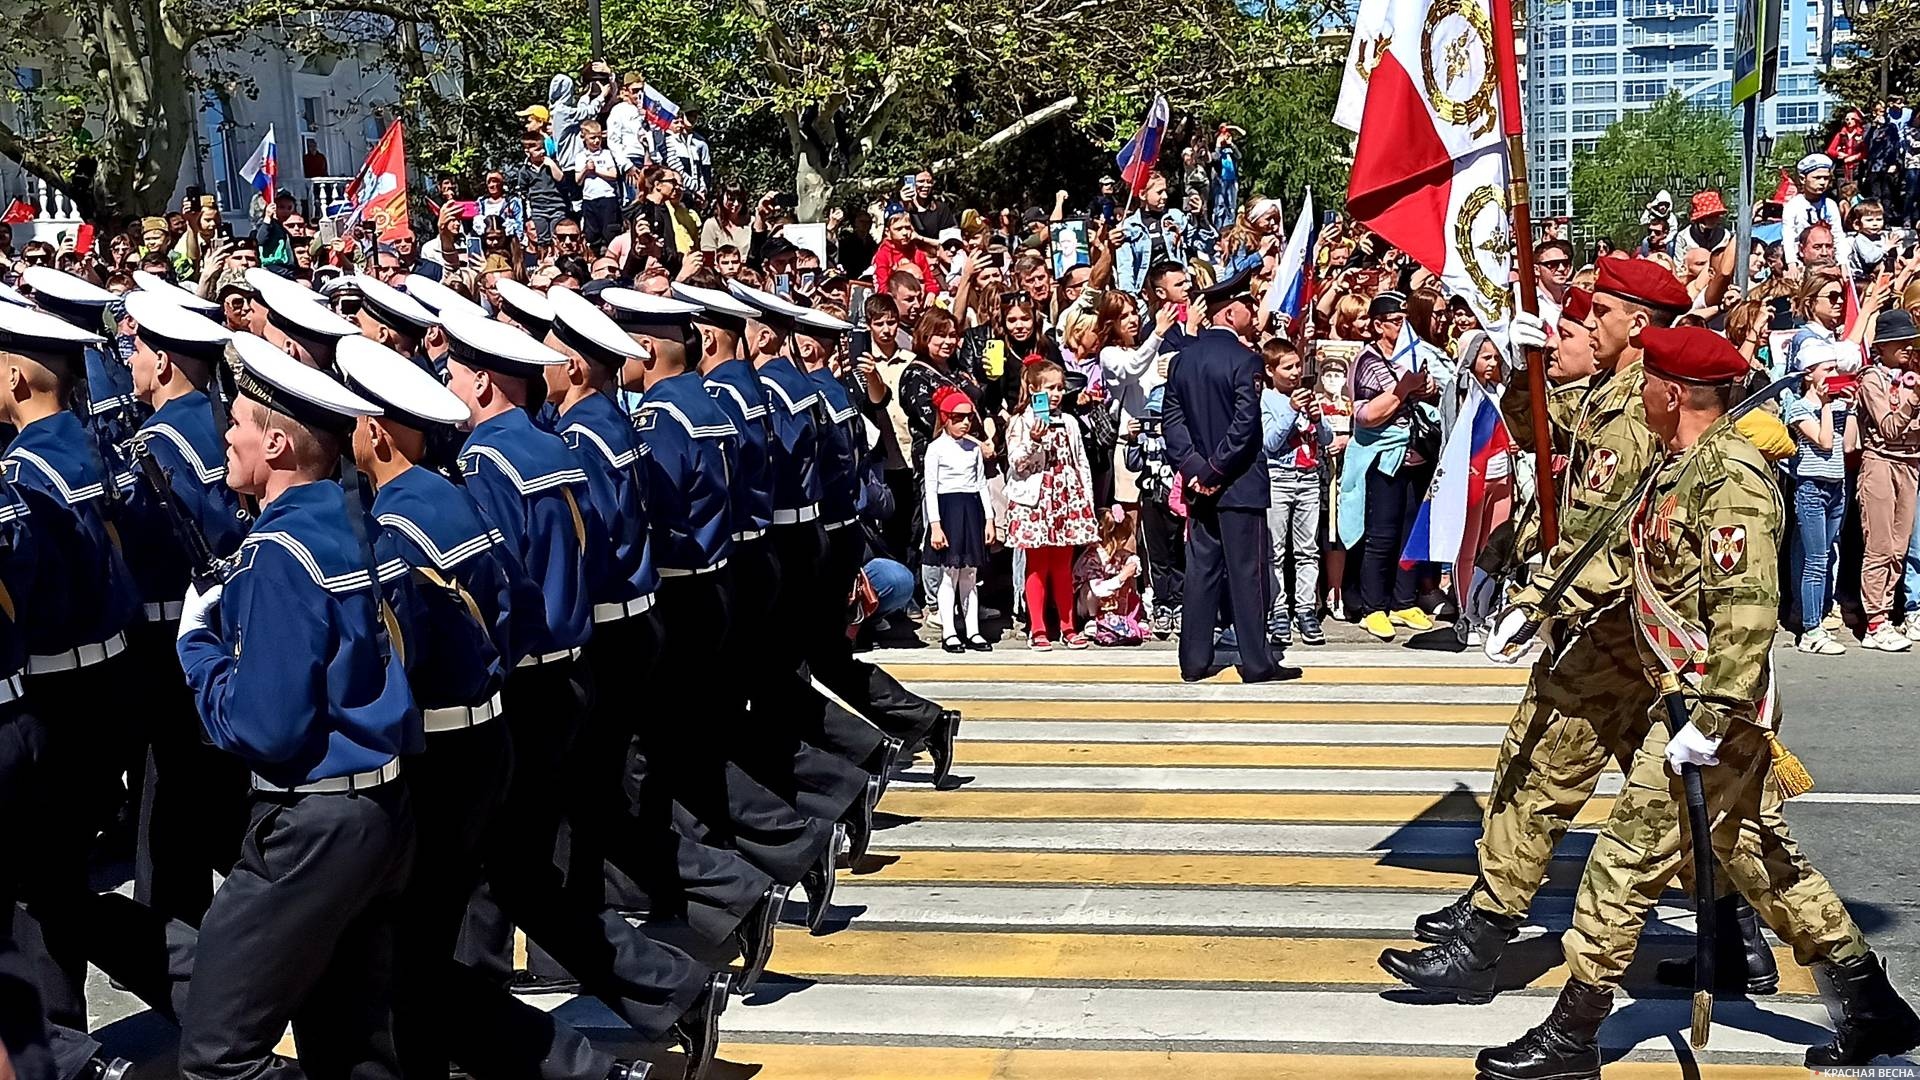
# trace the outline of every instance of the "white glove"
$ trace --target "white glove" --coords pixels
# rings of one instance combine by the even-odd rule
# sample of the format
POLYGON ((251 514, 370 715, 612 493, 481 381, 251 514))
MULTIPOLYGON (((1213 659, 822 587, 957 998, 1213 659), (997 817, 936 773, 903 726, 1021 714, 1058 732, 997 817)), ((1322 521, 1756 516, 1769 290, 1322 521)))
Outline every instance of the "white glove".
POLYGON ((1514 345, 1521 348, 1545 348, 1548 338, 1548 326, 1540 315, 1518 310, 1513 315, 1509 324, 1509 334, 1514 345))
POLYGON ((182 602, 182 612, 175 640, 183 639, 189 632, 210 626, 212 617, 222 595, 224 585, 216 585, 203 594, 197 586, 191 587, 182 602))
POLYGON ((1531 615, 1522 605, 1512 604, 1501 609, 1490 619, 1484 643, 1485 654, 1490 661, 1507 665, 1516 664, 1530 652, 1533 646, 1544 634, 1545 626, 1524 641, 1512 640, 1531 615))
POLYGON ((1709 766, 1718 765, 1717 751, 1722 739, 1716 737, 1710 738, 1699 731, 1691 721, 1671 738, 1666 748, 1665 755, 1671 770, 1678 775, 1683 765, 1709 766))

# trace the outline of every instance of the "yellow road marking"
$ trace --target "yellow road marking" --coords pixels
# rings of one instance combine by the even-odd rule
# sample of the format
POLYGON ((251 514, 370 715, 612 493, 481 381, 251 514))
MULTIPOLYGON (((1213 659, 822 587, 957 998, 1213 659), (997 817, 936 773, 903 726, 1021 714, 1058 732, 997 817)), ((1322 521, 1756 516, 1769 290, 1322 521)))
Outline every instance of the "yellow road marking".
MULTIPOLYGON (((749 1075, 746 1070, 734 1071, 730 1063, 760 1065, 754 1080, 1119 1080, 1166 1080, 1191 1077, 1227 1080, 1472 1080, 1476 1072, 1471 1057, 1453 1058, 1306 1054, 970 1048, 966 1047, 899 1047, 742 1043, 724 1043, 714 1075, 729 1080, 749 1075)), ((1806 1080, 1807 1071, 1801 1067, 1701 1064, 1697 1071, 1702 1080, 1806 1080)), ((1608 1080, 1673 1080, 1680 1072, 1671 1061, 1608 1064, 1608 1080)))
POLYGON ((1494 769, 1500 748, 1493 746, 1313 745, 965 742, 957 752, 963 768, 968 765, 1046 765, 1246 767, 1324 767, 1386 769, 1494 769))
MULTIPOLYGON (((1475 862, 1472 858, 1364 856, 1357 857, 1195 853, 1169 854, 1032 851, 887 851, 882 833, 865 867, 874 867, 851 879, 889 884, 924 883, 1068 884, 1110 886, 1205 886, 1267 888, 1310 887, 1463 890, 1475 880, 1475 862)), ((1571 889, 1577 884, 1583 864, 1576 860, 1554 860, 1549 867, 1547 887, 1571 889)))
MULTIPOLYGON (((1175 685, 1172 667, 1079 665, 1073 664, 902 664, 888 664, 887 670, 902 681, 1024 683, 1115 683, 1175 685)), ((1307 667, 1300 676, 1275 685, 1360 685, 1414 688, 1433 686, 1525 686, 1531 670, 1524 667, 1369 667, 1307 667)), ((1239 683, 1237 670, 1228 668, 1208 682, 1239 683)))
MULTIPOLYGON (((1275 937, 1127 934, 882 931, 847 930, 825 937, 812 937, 803 930, 779 930, 772 967, 783 974, 806 977, 856 977, 999 980, 1020 983, 1044 980, 1071 982, 1190 982, 1284 984, 1398 985, 1376 962, 1382 948, 1418 948, 1410 939, 1275 937)), ((1513 946, 1503 968, 1513 976, 1533 973, 1529 987, 1558 987, 1567 978, 1558 941, 1539 937, 1513 946)), ((1659 958, 1691 950, 1690 938, 1657 943, 1644 941, 1627 981, 1641 985, 1653 984, 1652 968, 1659 958)), ((1815 994, 1810 971, 1795 964, 1788 948, 1776 949, 1784 993, 1815 994)))
MULTIPOLYGON (((1373 823, 1480 821, 1484 811, 1478 797, 1465 792, 1443 795, 1313 793, 1066 792, 1030 791, 919 791, 898 784, 889 789, 880 807, 884 813, 930 819, 1241 821, 1373 823)), ((1612 797, 1597 796, 1588 802, 1576 819, 1579 824, 1604 822, 1612 807, 1612 797)))
POLYGON ((1409 703, 1131 701, 1127 700, 949 700, 943 704, 964 713, 968 718, 1016 720, 1169 722, 1218 721, 1293 723, 1377 723, 1506 724, 1514 717, 1514 705, 1413 704, 1409 703))

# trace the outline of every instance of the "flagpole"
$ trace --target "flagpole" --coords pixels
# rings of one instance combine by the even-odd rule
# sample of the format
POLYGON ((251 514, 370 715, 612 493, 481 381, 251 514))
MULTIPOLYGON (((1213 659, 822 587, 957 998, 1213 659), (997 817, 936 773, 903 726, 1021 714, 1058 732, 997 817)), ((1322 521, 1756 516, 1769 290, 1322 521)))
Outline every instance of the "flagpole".
MULTIPOLYGON (((1516 290, 1520 310, 1530 315, 1538 315, 1537 288, 1527 163, 1511 0, 1491 0, 1495 55, 1510 176, 1509 205, 1519 286, 1516 290)), ((1526 347, 1527 375, 1530 391, 1530 420, 1533 433, 1535 470, 1542 550, 1550 550, 1558 541, 1557 501, 1552 468, 1552 432, 1547 406, 1546 365, 1542 349, 1526 347)))

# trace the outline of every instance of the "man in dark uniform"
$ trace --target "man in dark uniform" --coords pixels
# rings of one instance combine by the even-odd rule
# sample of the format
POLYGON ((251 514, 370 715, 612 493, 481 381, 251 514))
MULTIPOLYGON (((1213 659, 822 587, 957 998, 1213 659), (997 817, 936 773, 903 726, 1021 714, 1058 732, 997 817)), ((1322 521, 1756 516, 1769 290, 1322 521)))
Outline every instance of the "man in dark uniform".
POLYGON ((1240 676, 1248 683, 1274 679, 1278 670, 1267 641, 1265 618, 1269 605, 1266 571, 1270 543, 1265 512, 1269 500, 1259 401, 1265 377, 1260 357, 1247 343, 1255 324, 1255 307, 1248 288, 1251 267, 1200 293, 1207 303, 1208 325, 1173 359, 1165 395, 1164 416, 1167 450, 1186 489, 1189 519, 1188 554, 1180 661, 1182 679, 1193 682, 1214 673, 1213 630, 1218 624, 1222 599, 1227 601, 1238 643, 1240 676))
POLYGON ((266 315, 259 337, 306 364, 324 371, 334 372, 335 347, 340 339, 360 335, 359 327, 327 306, 321 294, 261 267, 254 267, 247 270, 246 279, 260 294, 259 304, 265 307, 266 315))

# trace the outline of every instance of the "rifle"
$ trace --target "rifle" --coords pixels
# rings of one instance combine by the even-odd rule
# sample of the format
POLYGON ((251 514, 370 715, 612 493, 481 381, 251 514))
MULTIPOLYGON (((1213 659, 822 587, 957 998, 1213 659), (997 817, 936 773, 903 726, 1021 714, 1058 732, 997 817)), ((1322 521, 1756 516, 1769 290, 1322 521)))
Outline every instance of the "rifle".
POLYGON ((200 526, 181 506, 171 487, 170 474, 160 465, 143 440, 136 439, 129 442, 129 453, 156 501, 166 515, 173 535, 187 557, 189 577, 195 588, 203 592, 223 582, 226 575, 226 564, 214 554, 200 526))

